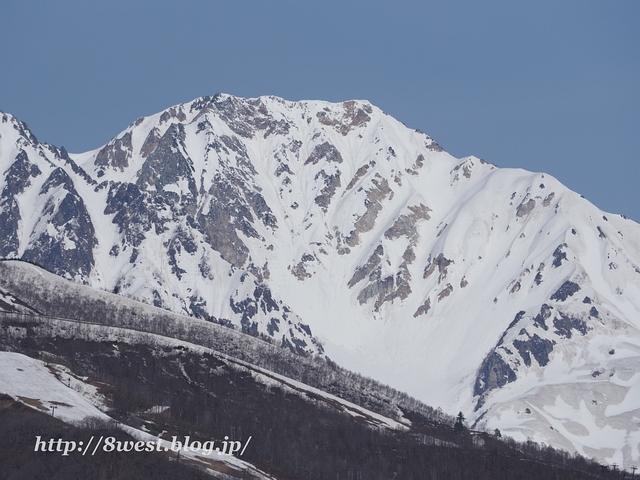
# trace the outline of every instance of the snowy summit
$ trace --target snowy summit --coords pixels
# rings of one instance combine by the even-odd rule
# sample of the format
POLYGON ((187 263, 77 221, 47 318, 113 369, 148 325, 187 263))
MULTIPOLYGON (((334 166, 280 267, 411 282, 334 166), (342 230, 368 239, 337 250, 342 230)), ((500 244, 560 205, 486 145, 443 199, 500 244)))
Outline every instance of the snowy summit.
POLYGON ((0 257, 30 260, 61 276, 176 312, 220 323, 275 342, 303 355, 325 355, 339 364, 393 386, 451 414, 462 411, 475 427, 501 431, 519 440, 530 439, 611 462, 628 464, 640 460, 637 412, 640 407, 640 225, 618 215, 605 213, 546 174, 499 168, 474 157, 455 159, 424 133, 410 129, 367 102, 290 102, 274 97, 244 99, 222 94, 195 100, 140 119, 99 149, 77 155, 41 142, 17 119, 0 111, 0 257))

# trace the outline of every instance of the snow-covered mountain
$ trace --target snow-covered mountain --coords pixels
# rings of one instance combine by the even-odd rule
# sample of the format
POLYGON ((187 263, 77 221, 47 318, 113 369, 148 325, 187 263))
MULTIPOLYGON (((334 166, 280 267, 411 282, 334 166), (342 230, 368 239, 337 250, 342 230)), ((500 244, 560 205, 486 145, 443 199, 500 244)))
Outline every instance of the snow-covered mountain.
POLYGON ((21 121, 0 112, 0 256, 30 260, 57 274, 177 312, 225 324, 284 345, 299 353, 324 354, 343 366, 380 380, 453 414, 461 410, 479 427, 501 430, 519 439, 529 438, 619 463, 639 460, 640 379, 640 225, 617 215, 606 214, 546 174, 498 168, 475 157, 455 159, 420 131, 411 130, 367 102, 289 102, 273 97, 250 99, 219 95, 195 100, 140 119, 100 149, 76 155, 38 141, 21 121))

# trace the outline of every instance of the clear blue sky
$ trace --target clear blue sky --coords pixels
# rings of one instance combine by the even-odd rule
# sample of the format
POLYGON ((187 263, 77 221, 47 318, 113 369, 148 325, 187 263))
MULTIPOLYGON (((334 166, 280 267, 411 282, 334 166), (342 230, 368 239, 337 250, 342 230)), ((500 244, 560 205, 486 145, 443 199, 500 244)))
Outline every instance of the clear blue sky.
POLYGON ((201 96, 223 92, 246 97, 273 94, 290 100, 317 99, 332 101, 367 99, 409 126, 424 131, 455 156, 475 155, 500 166, 548 172, 607 212, 621 213, 640 222, 640 0, 432 1, 354 1, 203 0, 67 1, 4 0, 0 5, 0 108, 27 122, 38 139, 79 152, 99 147, 137 118, 201 96))

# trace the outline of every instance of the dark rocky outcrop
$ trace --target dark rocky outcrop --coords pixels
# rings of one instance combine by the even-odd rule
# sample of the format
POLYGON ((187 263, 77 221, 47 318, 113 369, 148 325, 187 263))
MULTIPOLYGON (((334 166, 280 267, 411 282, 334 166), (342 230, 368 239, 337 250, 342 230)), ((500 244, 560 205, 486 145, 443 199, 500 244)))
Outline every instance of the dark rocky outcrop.
POLYGON ((27 261, 35 263, 58 275, 74 277, 78 276, 87 277, 90 273, 94 265, 93 251, 98 242, 90 216, 82 199, 76 190, 71 179, 62 168, 55 168, 40 190, 40 196, 48 197, 39 221, 47 225, 47 228, 41 229, 39 235, 31 238, 22 258, 27 261), (55 196, 47 195, 53 190, 57 191, 55 196))
POLYGON ((340 153, 335 146, 327 142, 322 142, 324 143, 315 146, 312 152, 304 163, 306 165, 310 164, 315 165, 319 162, 324 159, 327 163, 342 163, 343 159, 340 153))
POLYGON ((559 318, 554 319, 553 324, 555 328, 555 333, 560 336, 566 338, 571 338, 573 330, 577 331, 583 335, 586 335, 589 329, 585 321, 579 318, 560 312, 559 313, 559 318))
POLYGON ((567 258, 566 253, 562 249, 567 247, 567 243, 564 243, 559 245, 553 253, 553 256, 554 260, 552 264, 554 268, 560 267, 562 264, 563 260, 567 260, 567 258))
POLYGON ((95 165, 101 167, 110 167, 122 171, 129 166, 129 161, 132 156, 132 137, 131 132, 127 132, 122 137, 114 139, 102 148, 98 154, 95 161, 95 165))
POLYGON ((576 293, 581 290, 580 286, 576 283, 571 281, 565 281, 558 290, 551 295, 550 299, 558 301, 565 301, 569 297, 573 296, 576 293))
POLYGON ((502 357, 497 351, 493 350, 487 356, 482 363, 477 375, 474 390, 474 396, 481 396, 485 393, 493 389, 502 387, 507 384, 516 380, 516 375, 512 368, 504 361, 502 357))
POLYGON ((27 153, 22 149, 18 154, 6 173, 5 184, 0 197, 0 257, 13 257, 18 254, 19 246, 18 230, 21 219, 20 209, 15 197, 23 192, 31 183, 31 179, 37 177, 42 173, 38 166, 30 162, 27 153))
POLYGON ((533 355, 539 366, 543 367, 547 365, 549 361, 549 355, 553 350, 553 342, 547 339, 544 339, 535 334, 531 336, 527 334, 529 336, 528 340, 521 340, 517 339, 513 341, 513 344, 519 353, 527 367, 531 366, 531 360, 530 356, 533 355))

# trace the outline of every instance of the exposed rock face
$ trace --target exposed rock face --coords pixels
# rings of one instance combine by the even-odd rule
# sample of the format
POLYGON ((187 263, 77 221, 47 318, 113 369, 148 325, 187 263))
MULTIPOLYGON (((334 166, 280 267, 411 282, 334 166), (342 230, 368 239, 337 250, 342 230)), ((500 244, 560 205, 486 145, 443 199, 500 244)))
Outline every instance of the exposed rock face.
POLYGON ((94 265, 93 251, 97 243, 94 227, 83 200, 77 192, 71 179, 62 168, 56 168, 42 186, 38 196, 47 198, 39 220, 41 228, 35 231, 30 238, 30 243, 23 253, 22 258, 37 264, 56 274, 86 277, 90 274, 94 265), (39 234, 35 233, 40 230, 39 234))
POLYGON ((186 148, 184 144, 185 138, 184 127, 180 124, 172 124, 160 139, 157 146, 143 164, 139 172, 136 184, 141 190, 152 191, 158 194, 164 193, 168 197, 175 202, 189 205, 194 203, 197 191, 193 173, 192 161, 184 153, 186 148), (181 181, 186 183, 187 189, 179 194, 171 189, 165 189, 165 187, 177 185, 181 181))
POLYGON ((549 298, 552 300, 564 301, 569 297, 580 291, 580 287, 576 282, 567 281, 549 298))
POLYGON ((369 231, 373 229, 377 217, 383 206, 382 201, 394 195, 386 179, 381 178, 378 173, 371 181, 372 187, 366 191, 366 197, 364 201, 365 211, 357 220, 353 225, 354 229, 349 234, 345 241, 349 246, 353 247, 359 243, 361 234, 369 231))
POLYGON ((343 108, 342 112, 333 110, 329 108, 319 111, 316 115, 318 119, 323 125, 332 126, 344 136, 345 136, 355 128, 364 126, 372 119, 369 115, 373 113, 372 107, 367 104, 360 104, 354 101, 347 101, 342 104, 343 108))
POLYGON ((349 281, 347 286, 352 287, 369 275, 378 267, 381 261, 384 250, 383 246, 379 245, 372 254, 364 265, 358 267, 349 281))
POLYGON ((19 225, 22 218, 20 212, 16 197, 24 192, 26 188, 31 185, 31 179, 39 176, 41 172, 37 165, 30 162, 27 154, 24 150, 20 150, 13 163, 6 172, 5 181, 6 182, 0 198, 0 256, 7 258, 19 250, 19 225))
MULTIPOLYGON (((576 332, 584 336, 591 330, 586 321, 583 314, 579 317, 567 312, 561 304, 567 299, 560 294, 551 299, 557 301, 558 305, 543 304, 537 314, 529 316, 524 309, 518 313, 507 329, 502 335, 496 346, 485 359, 478 373, 476 381, 476 393, 479 397, 476 409, 483 405, 486 392, 517 380, 516 372, 532 367, 532 356, 539 368, 547 366, 555 346, 564 344, 563 339, 570 339, 576 332), (494 368, 498 371, 507 373, 498 375, 494 368), (551 324, 555 329, 550 330, 551 324)), ((567 280, 557 292, 569 290, 579 287, 574 283, 567 280)))
POLYGON ((418 316, 427 314, 429 311, 431 307, 431 302, 430 298, 427 298, 423 304, 419 307, 413 315, 414 317, 418 317, 418 316))
POLYGON ((553 267, 560 267, 562 264, 563 260, 567 260, 567 258, 566 253, 562 249, 567 247, 566 243, 563 243, 557 247, 553 254, 553 264, 552 262, 553 267))
POLYGON ((153 224, 159 224, 160 222, 154 209, 150 211, 146 208, 146 200, 144 195, 135 184, 127 183, 117 184, 113 183, 109 189, 106 206, 104 213, 107 215, 114 215, 112 223, 119 227, 118 233, 122 235, 122 239, 123 245, 136 247, 140 245, 146 237, 146 233, 150 230, 153 224))
POLYGON ((479 374, 476 380, 474 394, 480 397, 478 406, 482 406, 482 396, 485 392, 502 387, 508 383, 516 380, 516 374, 506 362, 502 358, 496 351, 490 353, 480 367, 479 374))
POLYGON ((411 213, 398 216, 393 225, 387 230, 385 232, 384 237, 390 239, 396 239, 404 236, 410 240, 412 245, 416 244, 419 237, 417 230, 418 222, 421 220, 429 220, 429 208, 422 204, 415 206, 409 206, 408 209, 411 213))
POLYGON ((339 151, 333 145, 328 142, 322 142, 324 143, 315 146, 311 154, 305 162, 305 165, 311 164, 316 165, 319 161, 324 160, 328 163, 334 162, 335 163, 342 163, 343 161, 342 157, 339 151))
MULTIPOLYGON (((393 275, 383 276, 381 262, 384 248, 381 243, 372 254, 364 265, 357 267, 353 275, 349 281, 347 286, 352 287, 368 276, 368 283, 360 292, 357 297, 360 304, 366 304, 370 299, 374 299, 374 311, 379 311, 381 306, 386 302, 392 302, 396 299, 404 300, 412 293, 411 286, 411 274, 409 268, 416 258, 414 247, 419 240, 418 225, 421 221, 429 219, 429 208, 422 204, 415 206, 408 206, 407 209, 410 213, 399 215, 392 225, 384 233, 385 240, 390 241, 405 238, 409 243, 402 256, 402 261, 393 275)), ((425 314, 429 307, 426 303, 423 307, 425 314)), ((366 216, 371 210, 367 209, 366 216)), ((362 220, 363 215, 356 224, 362 220)))
MULTIPOLYGON (((542 339, 536 333, 532 336, 528 336, 528 340, 514 340, 513 344, 522 358, 527 367, 531 367, 531 360, 530 353, 535 359, 539 366, 543 367, 547 365, 549 361, 549 353, 551 353, 553 349, 553 342, 547 339, 542 339)), ((528 335, 525 330, 524 335, 528 335)))
POLYGON ((321 178, 324 184, 320 195, 316 196, 314 200, 317 205, 326 213, 330 203, 337 190, 341 187, 340 173, 342 173, 338 170, 333 174, 328 174, 321 170, 315 177, 316 181, 321 178))
POLYGON ((446 258, 443 253, 440 253, 434 260, 429 262, 425 268, 423 274, 423 278, 427 278, 432 275, 437 268, 439 274, 438 279, 438 283, 441 283, 448 273, 447 269, 454 261, 446 258))
POLYGON ((160 140, 160 132, 158 128, 154 127, 149 132, 141 148, 140 153, 141 157, 144 158, 148 157, 150 154, 154 152, 158 145, 160 140))
POLYGON ((100 150, 100 151, 96 157, 95 165, 116 168, 122 171, 129 166, 129 160, 131 159, 132 153, 131 132, 128 132, 120 138, 116 138, 100 150))
POLYGON ((521 217, 525 216, 531 212, 535 207, 536 203, 534 199, 525 197, 520 204, 517 209, 516 216, 521 217))

